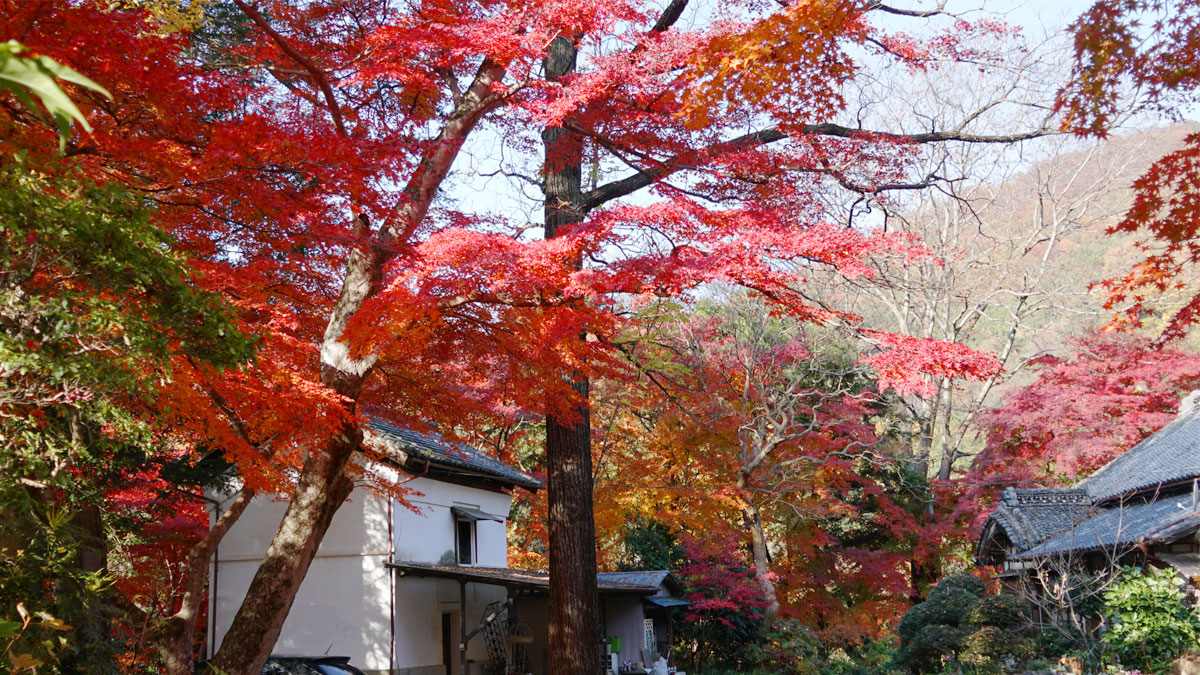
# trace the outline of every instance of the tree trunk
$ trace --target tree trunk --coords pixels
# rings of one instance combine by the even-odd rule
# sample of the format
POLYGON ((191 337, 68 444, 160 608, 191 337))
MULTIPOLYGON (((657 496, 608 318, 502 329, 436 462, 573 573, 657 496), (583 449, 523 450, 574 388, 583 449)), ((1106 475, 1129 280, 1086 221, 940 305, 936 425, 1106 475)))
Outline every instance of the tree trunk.
POLYGON ((744 525, 751 535, 751 546, 754 564, 754 576, 767 604, 764 609, 761 631, 765 633, 771 630, 778 616, 780 605, 776 588, 770 577, 769 563, 770 557, 762 524, 760 511, 755 503, 745 498, 742 502, 742 512, 744 525))
POLYGON ((929 465, 929 457, 931 452, 933 439, 933 423, 929 418, 919 417, 918 422, 919 437, 909 466, 912 473, 924 479, 928 477, 929 465))
POLYGON ((344 429, 327 448, 308 456, 300 473, 300 481, 281 522, 280 526, 212 663, 227 675, 258 675, 275 644, 294 599, 336 511, 350 494, 354 484, 342 471, 361 441, 361 430, 344 429))
POLYGON ((164 622, 154 639, 164 666, 165 675, 192 675, 194 667, 193 652, 194 646, 193 639, 208 581, 209 563, 213 553, 225 534, 240 517, 253 498, 254 492, 244 488, 232 502, 229 509, 221 514, 205 536, 190 549, 188 557, 187 582, 179 610, 164 622))
MULTIPOLYGON (((565 423, 552 416, 547 419, 550 587, 549 592, 549 655, 548 672, 575 675, 593 675, 599 671, 599 629, 590 437, 590 418, 586 409, 581 409, 573 422, 565 423)), ((587 396, 587 379, 576 377, 571 385, 583 396, 587 396)))
MULTIPOLYGON (((343 473, 348 461, 361 444, 362 432, 352 421, 331 435, 324 447, 314 450, 305 458, 296 487, 281 523, 211 665, 228 675, 259 675, 274 646, 295 597, 335 513, 353 490, 353 482, 343 473)), ((321 347, 321 380, 324 385, 345 397, 349 419, 353 419, 354 408, 363 384, 374 367, 375 357, 352 358, 342 336, 350 318, 378 289, 386 253, 376 246, 365 244, 351 250, 341 292, 331 315, 321 347)), ((365 218, 358 218, 358 234, 364 239, 370 232, 365 218)))
MULTIPOLYGON (((599 648, 600 638, 597 588, 590 422, 587 400, 589 384, 585 376, 571 372, 565 376, 582 401, 567 419, 548 414, 546 449, 548 469, 550 586, 549 591, 549 672, 564 675, 595 675, 599 670, 599 648)), ((563 226, 580 222, 584 214, 581 190, 582 144, 579 136, 561 127, 544 129, 542 136, 545 148, 545 235, 547 239, 557 236, 563 226)), ((554 81, 575 72, 576 46, 570 38, 560 35, 552 42, 544 66, 549 80, 554 81)))
MULTIPOLYGON (((344 399, 349 419, 353 419, 362 387, 376 366, 377 354, 355 357, 343 336, 352 318, 380 289, 385 264, 414 235, 473 127, 489 111, 502 103, 508 94, 499 85, 505 73, 504 67, 489 57, 482 60, 475 77, 405 185, 399 205, 373 235, 366 215, 354 214, 356 245, 351 249, 340 294, 331 313, 320 347, 320 382, 344 399)), ((362 430, 351 422, 334 431, 324 446, 309 452, 299 473, 299 480, 280 526, 212 663, 227 675, 258 675, 271 652, 298 591, 334 515, 352 491, 353 483, 343 474, 347 464, 362 443, 362 430)), ((290 49, 259 12, 240 0, 238 6, 287 53, 290 49)), ((324 91, 339 126, 332 89, 324 91)), ((290 55, 307 68, 312 64, 298 54, 290 55)))

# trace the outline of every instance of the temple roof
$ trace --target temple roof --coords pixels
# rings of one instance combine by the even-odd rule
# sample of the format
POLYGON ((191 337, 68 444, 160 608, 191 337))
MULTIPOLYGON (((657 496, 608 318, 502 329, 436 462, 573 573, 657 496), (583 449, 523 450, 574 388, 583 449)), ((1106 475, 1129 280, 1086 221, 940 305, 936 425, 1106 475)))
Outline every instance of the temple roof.
POLYGON ((1086 491, 1080 488, 1042 488, 1020 489, 1010 487, 1004 490, 999 503, 989 518, 1000 526, 1018 551, 1023 551, 1033 547, 1059 533, 1093 517, 1098 512, 1092 506, 1086 491))
POLYGON ((1165 426, 1104 466, 1077 485, 1086 489, 1093 502, 1101 502, 1194 479, 1200 476, 1200 408, 1194 408, 1179 415, 1165 426))
POLYGON ((1200 528, 1200 511, 1194 508, 1192 494, 1178 497, 1106 508, 1093 517, 1061 532, 1036 546, 1010 556, 1014 560, 1027 560, 1073 552, 1108 551, 1115 560, 1134 547, 1170 542, 1200 528))

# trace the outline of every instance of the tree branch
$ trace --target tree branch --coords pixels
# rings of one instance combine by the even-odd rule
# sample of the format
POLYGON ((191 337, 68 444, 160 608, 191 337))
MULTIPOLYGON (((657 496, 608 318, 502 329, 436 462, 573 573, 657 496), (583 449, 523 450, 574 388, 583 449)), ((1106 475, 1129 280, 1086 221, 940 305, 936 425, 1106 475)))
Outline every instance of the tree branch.
POLYGON ((673 26, 681 16, 688 3, 688 0, 671 0, 652 28, 652 32, 664 32, 673 26))
POLYGON ((639 190, 680 170, 693 167, 706 159, 777 142, 790 137, 825 136, 852 138, 868 136, 903 143, 924 144, 938 142, 989 143, 1009 143, 1033 139, 1053 133, 1052 129, 1044 125, 1031 131, 997 135, 964 133, 965 121, 952 129, 912 134, 901 134, 858 129, 831 123, 803 126, 794 132, 786 133, 774 127, 747 134, 700 149, 680 154, 659 163, 657 167, 640 170, 637 174, 613 181, 589 191, 583 195, 583 211, 589 211, 611 201, 639 190))
POLYGON ((343 137, 349 137, 337 100, 325 74, 313 61, 299 52, 278 32, 272 28, 264 16, 243 0, 234 0, 235 4, 288 56, 295 61, 311 75, 323 94, 336 127, 343 137))
POLYGON ((936 9, 930 10, 914 10, 898 8, 886 5, 878 0, 876 0, 867 4, 865 8, 868 11, 876 10, 895 15, 908 17, 927 18, 940 15, 951 15, 944 10, 944 3, 940 3, 936 9))

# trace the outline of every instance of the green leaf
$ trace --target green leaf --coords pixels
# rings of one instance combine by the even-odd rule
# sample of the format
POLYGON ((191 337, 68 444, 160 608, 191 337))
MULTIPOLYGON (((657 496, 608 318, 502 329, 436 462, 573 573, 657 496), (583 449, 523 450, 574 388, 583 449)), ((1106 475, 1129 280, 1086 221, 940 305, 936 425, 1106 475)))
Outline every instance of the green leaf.
POLYGON ((37 97, 45 109, 54 118, 60 136, 60 149, 64 148, 69 134, 70 121, 74 120, 90 133, 91 129, 83 114, 69 97, 57 80, 63 80, 98 92, 111 99, 111 94, 98 84, 80 73, 45 56, 26 57, 19 55, 25 48, 14 40, 0 45, 0 89, 10 91, 37 115, 44 118, 33 101, 33 96, 37 97))

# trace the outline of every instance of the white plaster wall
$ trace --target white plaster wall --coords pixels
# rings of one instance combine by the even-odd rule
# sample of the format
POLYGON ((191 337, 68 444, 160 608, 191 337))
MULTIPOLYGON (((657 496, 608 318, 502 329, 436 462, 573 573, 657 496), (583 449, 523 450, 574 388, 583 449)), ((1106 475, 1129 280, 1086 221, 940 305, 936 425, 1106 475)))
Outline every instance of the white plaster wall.
MULTIPOLYGON (((395 559, 399 561, 433 563, 448 561, 453 564, 455 541, 454 518, 450 510, 453 505, 467 505, 507 519, 512 499, 506 494, 446 483, 425 478, 417 478, 405 485, 419 493, 410 495, 407 500, 418 512, 399 506, 394 510, 396 546, 395 559)), ((476 523, 478 566, 507 567, 506 527, 504 523, 484 520, 476 523)))
POLYGON ((397 664, 408 667, 437 665, 442 663, 441 613, 438 600, 440 581, 435 579, 396 578, 396 608, 397 664))
MULTIPOLYGON (((512 497, 502 493, 418 478, 406 484, 417 492, 407 500, 420 510, 415 512, 394 502, 390 503, 395 545, 394 559, 388 539, 389 500, 361 487, 337 512, 300 589, 274 651, 280 653, 332 653, 351 657, 351 662, 365 670, 403 669, 442 664, 441 613, 459 610, 459 587, 455 581, 394 578, 384 562, 395 560, 437 563, 454 550, 454 519, 449 508, 464 504, 507 519, 512 497), (389 624, 394 619, 395 646, 389 624)), ((213 650, 222 641, 285 511, 287 502, 257 497, 222 540, 213 565, 210 588, 210 621, 213 650)), ((478 565, 507 567, 505 523, 479 521, 476 528, 478 565)), ((477 626, 488 603, 505 598, 504 588, 468 584, 467 631, 477 626)), ((486 649, 480 636, 470 642, 468 660, 486 660, 486 649)), ((457 650, 457 623, 453 631, 457 650)))
MULTIPOLYGON (((391 652, 389 569, 383 564, 388 560, 388 501, 366 490, 356 490, 349 501, 337 512, 295 600, 275 648, 275 653, 328 653, 349 656, 352 662, 364 669, 387 669, 391 652)), ((210 591, 213 644, 217 646, 224 637, 286 509, 286 503, 270 499, 256 499, 220 543, 216 556, 210 591)))

